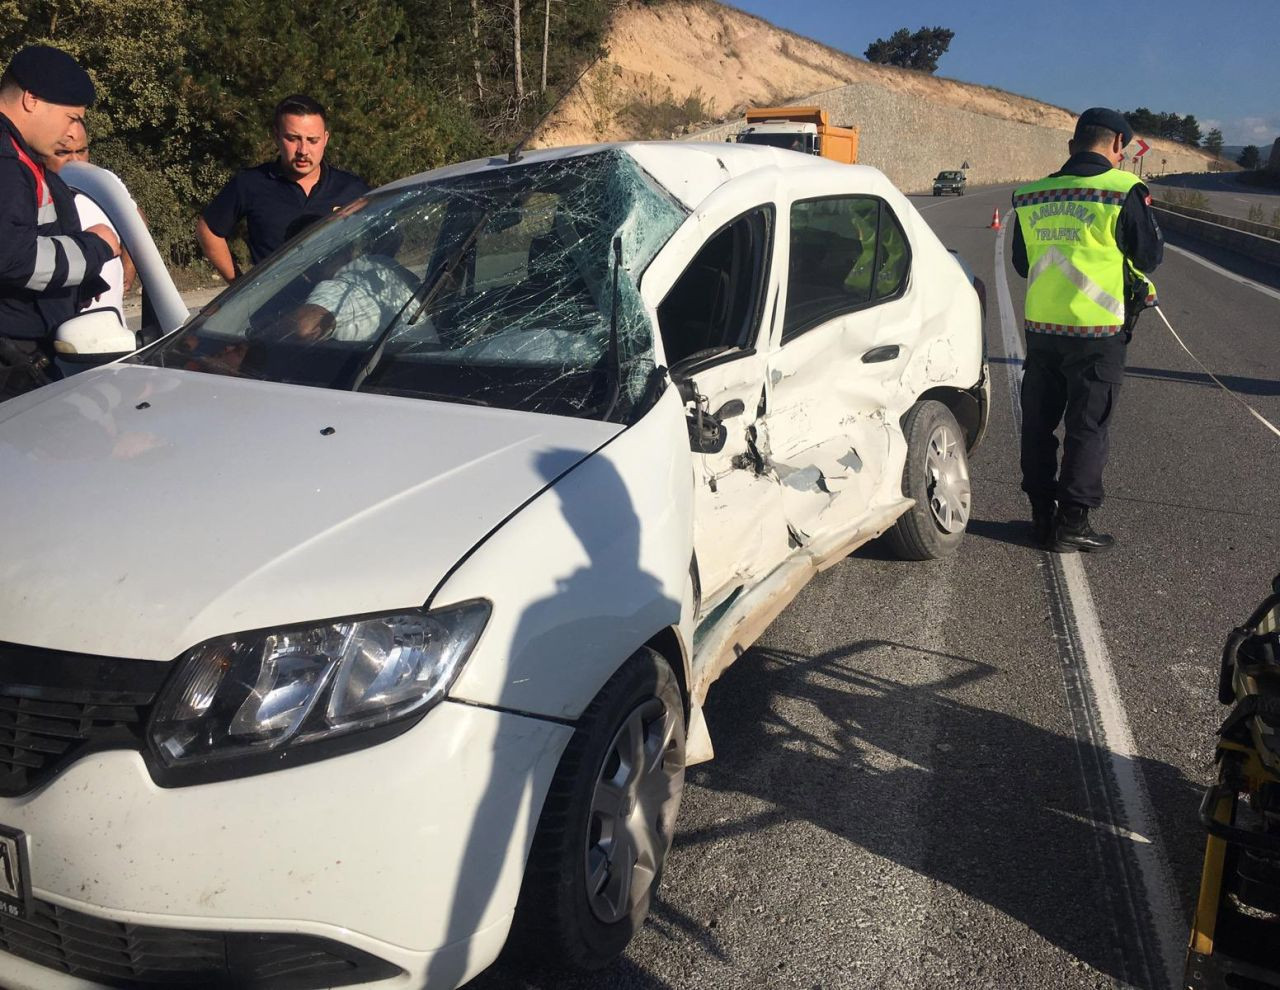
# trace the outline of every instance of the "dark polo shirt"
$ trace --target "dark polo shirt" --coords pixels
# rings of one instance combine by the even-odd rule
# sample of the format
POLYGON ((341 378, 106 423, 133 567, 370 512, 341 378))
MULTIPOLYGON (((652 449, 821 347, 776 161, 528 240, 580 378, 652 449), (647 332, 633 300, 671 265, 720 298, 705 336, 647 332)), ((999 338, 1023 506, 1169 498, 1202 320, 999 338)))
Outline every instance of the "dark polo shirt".
POLYGON ((202 216, 210 230, 219 237, 228 238, 242 217, 247 220, 249 248, 252 262, 256 264, 285 242, 290 225, 303 215, 325 216, 370 191, 368 185, 358 176, 321 162, 321 174, 309 195, 281 170, 277 159, 252 168, 241 170, 228 182, 203 212, 202 216))

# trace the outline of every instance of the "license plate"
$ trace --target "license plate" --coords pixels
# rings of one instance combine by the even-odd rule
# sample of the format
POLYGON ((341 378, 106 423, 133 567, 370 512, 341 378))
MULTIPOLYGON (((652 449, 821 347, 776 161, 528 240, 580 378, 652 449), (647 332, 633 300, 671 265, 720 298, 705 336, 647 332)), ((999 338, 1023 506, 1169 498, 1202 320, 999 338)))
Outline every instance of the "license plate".
POLYGON ((21 831, 0 825, 0 914, 18 918, 27 918, 31 896, 25 837, 21 831))

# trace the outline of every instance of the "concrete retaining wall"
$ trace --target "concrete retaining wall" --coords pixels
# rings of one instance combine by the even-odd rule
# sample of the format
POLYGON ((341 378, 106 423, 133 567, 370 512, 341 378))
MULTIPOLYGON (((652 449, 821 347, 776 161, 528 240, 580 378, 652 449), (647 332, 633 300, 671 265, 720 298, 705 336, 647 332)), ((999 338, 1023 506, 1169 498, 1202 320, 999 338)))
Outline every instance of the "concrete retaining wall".
MULTIPOLYGON (((1174 210, 1153 204, 1160 223, 1165 229, 1177 231, 1223 247, 1263 262, 1280 265, 1280 240, 1261 236, 1238 229, 1225 223, 1202 219, 1201 216, 1215 216, 1198 211, 1174 210), (1188 216, 1188 212, 1196 212, 1199 216, 1188 216)), ((1217 221, 1228 221, 1234 218, 1216 217, 1217 221)))
MULTIPOLYGON (((790 102, 794 105, 817 105, 828 111, 834 124, 860 128, 859 162, 877 167, 905 192, 930 192, 934 176, 942 169, 958 169, 967 161, 969 182, 976 185, 1027 181, 1055 171, 1067 157, 1068 131, 1006 120, 909 97, 872 84, 856 83, 790 102)), ((1173 144, 1153 143, 1146 159, 1152 168, 1159 168, 1161 159, 1166 159, 1165 171, 1206 172, 1208 157, 1173 144)), ((692 140, 724 141, 745 126, 740 119, 688 136, 692 140)))

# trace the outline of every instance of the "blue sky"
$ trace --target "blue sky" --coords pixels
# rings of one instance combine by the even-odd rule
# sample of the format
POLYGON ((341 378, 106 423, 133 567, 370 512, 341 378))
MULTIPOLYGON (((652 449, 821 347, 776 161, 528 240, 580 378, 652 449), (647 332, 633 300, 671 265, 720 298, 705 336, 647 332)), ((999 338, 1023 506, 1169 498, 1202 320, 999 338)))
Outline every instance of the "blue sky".
POLYGON ((1206 133, 1213 125, 1222 128, 1225 143, 1269 146, 1280 134, 1280 0, 1162 0, 1131 4, 1085 0, 1059 4, 986 0, 727 0, 731 5, 860 57, 870 42, 901 27, 944 26, 957 33, 939 64, 938 75, 997 87, 1078 111, 1094 104, 1194 114, 1206 133))

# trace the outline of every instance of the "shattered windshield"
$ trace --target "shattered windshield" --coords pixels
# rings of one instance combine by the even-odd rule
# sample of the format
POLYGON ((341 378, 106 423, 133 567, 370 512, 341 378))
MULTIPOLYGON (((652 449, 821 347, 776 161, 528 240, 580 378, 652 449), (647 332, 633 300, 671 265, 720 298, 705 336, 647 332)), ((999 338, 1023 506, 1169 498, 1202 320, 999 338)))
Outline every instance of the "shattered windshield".
POLYGON ((139 363, 271 381, 441 400, 592 418, 622 419, 644 394, 653 371, 653 329, 636 284, 648 263, 684 219, 684 212, 625 153, 612 151, 504 168, 395 189, 368 197, 317 224, 240 282, 189 326, 135 357, 139 363))

